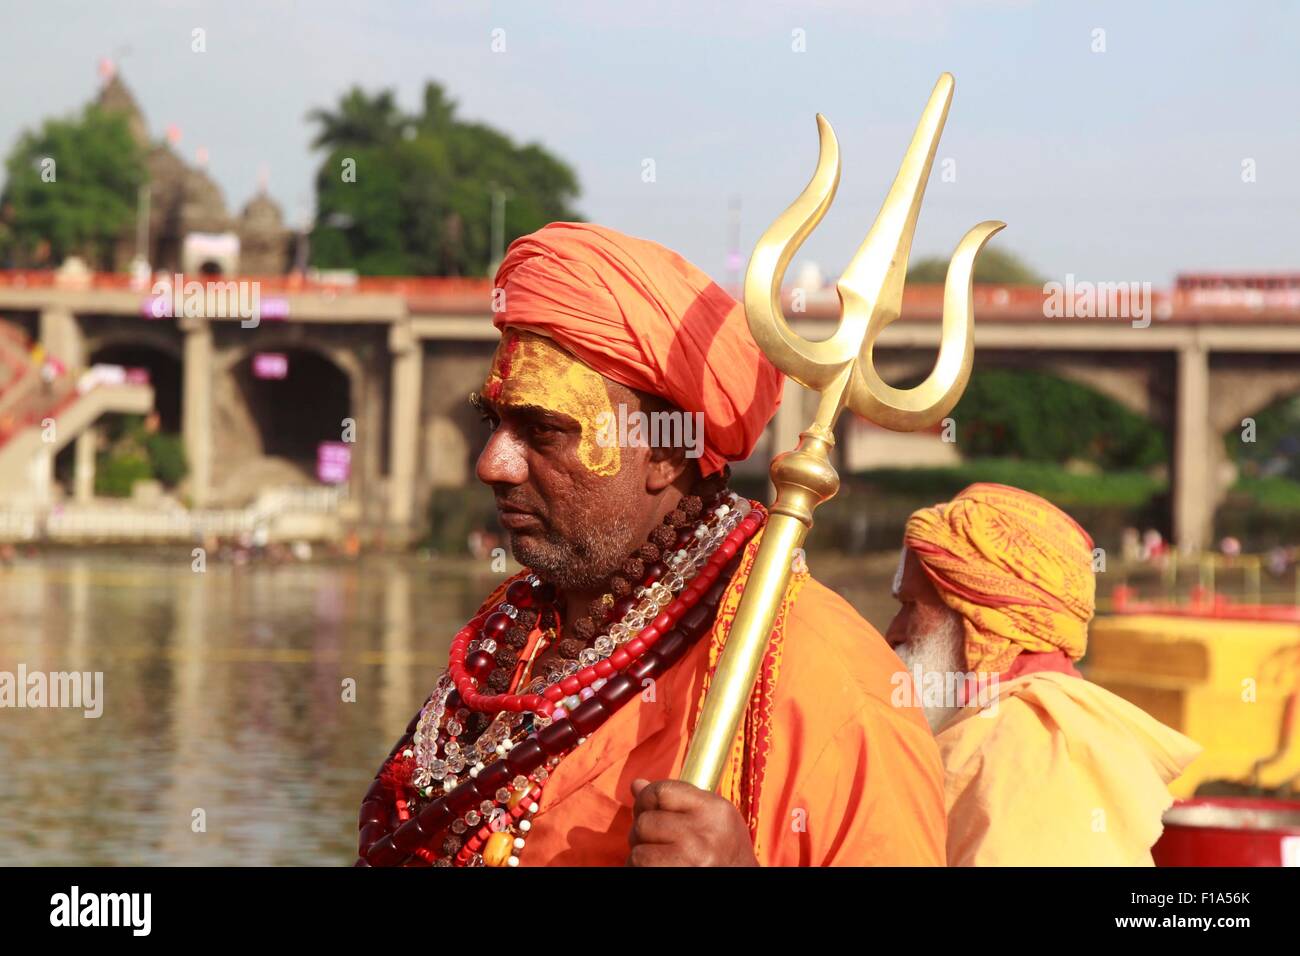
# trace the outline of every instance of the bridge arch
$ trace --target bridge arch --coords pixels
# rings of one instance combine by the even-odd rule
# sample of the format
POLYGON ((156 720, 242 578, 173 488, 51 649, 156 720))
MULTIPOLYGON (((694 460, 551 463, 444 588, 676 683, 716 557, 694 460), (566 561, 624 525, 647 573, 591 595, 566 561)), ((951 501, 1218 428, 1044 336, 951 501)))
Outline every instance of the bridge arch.
POLYGON ((148 348, 170 356, 179 362, 183 360, 183 345, 180 335, 172 328, 152 327, 147 322, 125 328, 109 326, 100 331, 90 331, 85 335, 84 346, 86 355, 93 356, 96 352, 111 348, 148 348))
POLYGON ((1256 417, 1300 395, 1300 363, 1296 367, 1278 368, 1271 362, 1267 368, 1254 366, 1261 363, 1243 363, 1241 358, 1237 358, 1231 367, 1211 367, 1211 391, 1214 397, 1210 410, 1211 424, 1216 432, 1222 434, 1242 427, 1243 419, 1256 417))
MULTIPOLYGON (((300 342, 278 343, 270 341, 231 360, 229 372, 255 428, 262 457, 284 459, 306 474, 314 475, 317 446, 322 442, 345 440, 345 420, 354 418, 356 383, 361 369, 331 349, 317 347, 300 342), (261 357, 283 357, 282 377, 267 377, 267 369, 260 368, 261 357)), ((272 369, 272 375, 280 375, 282 370, 272 369)))
MULTIPOLYGON (((1148 365, 1135 365, 1088 353, 1080 357, 1044 352, 1020 352, 989 350, 978 355, 966 393, 951 414, 955 420, 957 449, 963 456, 988 454, 989 434, 981 432, 980 451, 970 448, 971 431, 963 427, 962 416, 971 414, 971 400, 978 400, 982 384, 1003 373, 1034 375, 1044 386, 1053 381, 1067 383, 1073 387, 1065 390, 1053 386, 1052 391, 1058 401, 1082 403, 1111 423, 1123 448, 1139 432, 1165 432, 1167 415, 1162 398, 1162 377, 1148 365), (1134 417, 1147 424, 1139 426, 1134 417)), ((934 356, 917 350, 898 350, 878 359, 878 367, 886 381, 902 389, 917 385, 931 372, 934 356)), ((1022 384, 1013 382, 1016 388, 1032 387, 1032 379, 1022 384)), ((1061 428, 1071 429, 1080 423, 1062 423, 1061 428)), ((1145 468, 1157 462, 1151 460, 1137 466, 1145 468)), ((1143 458, 1152 459, 1155 446, 1143 458)), ((1044 421, 1042 429, 1056 426, 1044 421)), ((1165 440, 1165 455, 1171 449, 1165 440)), ((1098 433, 1099 440, 1108 436, 1098 433)))
MULTIPOLYGON (((974 375, 993 370, 1015 370, 1036 371, 1079 384, 1114 401, 1140 416, 1164 427, 1167 383, 1161 383, 1162 376, 1152 356, 1141 356, 1142 361, 1133 361, 1131 356, 1096 353, 997 350, 989 349, 976 352, 974 375)), ((934 364, 934 353, 925 354, 911 349, 886 351, 876 359, 882 376, 890 384, 903 388, 920 383, 929 373, 934 364)))
POLYGON ((241 329, 237 323, 223 323, 214 329, 214 346, 209 372, 211 383, 211 454, 210 503, 218 507, 248 505, 264 488, 316 483, 315 451, 320 441, 352 441, 349 486, 359 509, 382 509, 384 501, 373 485, 380 477, 386 422, 385 394, 386 370, 377 355, 381 341, 375 328, 341 329, 264 321, 254 329, 241 329), (284 354, 288 366, 283 379, 258 378, 253 369, 254 355, 284 354), (301 441, 284 440, 282 429, 298 430, 303 425, 301 441), (344 434, 344 419, 352 419, 356 426, 350 435, 344 434))
POLYGON ((126 335, 109 336, 92 344, 87 353, 87 365, 106 364, 145 369, 154 390, 154 410, 158 417, 158 426, 162 432, 178 435, 182 429, 183 357, 180 350, 167 340, 147 336, 141 339, 126 335))

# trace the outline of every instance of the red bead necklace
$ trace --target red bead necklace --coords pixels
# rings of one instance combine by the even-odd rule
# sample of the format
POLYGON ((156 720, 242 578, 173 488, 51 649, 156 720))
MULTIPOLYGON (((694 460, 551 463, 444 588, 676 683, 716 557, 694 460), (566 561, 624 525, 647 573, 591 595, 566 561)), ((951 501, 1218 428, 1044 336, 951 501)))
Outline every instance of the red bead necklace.
MULTIPOLYGON (((388 781, 379 779, 396 761, 409 758, 412 735, 420 716, 413 720, 367 794, 360 816, 362 865, 430 865, 470 865, 483 859, 479 854, 501 821, 495 811, 510 790, 504 784, 515 779, 515 802, 503 819, 506 826, 528 828, 521 816, 536 808, 545 764, 552 767, 636 694, 645 678, 663 673, 707 630, 727 581, 717 582, 726 567, 766 518, 763 508, 755 506, 712 551, 689 583, 622 647, 537 694, 482 694, 477 690, 487 666, 467 650, 477 634, 482 641, 503 632, 513 619, 510 609, 548 603, 554 596, 542 582, 520 578, 508 586, 506 604, 477 616, 460 630, 452 644, 449 672, 462 706, 474 711, 536 715, 536 731, 496 761, 415 812, 399 793, 393 823, 382 807, 394 798, 388 781), (429 849, 450 823, 462 826, 480 814, 465 812, 481 802, 485 821, 454 853, 454 858, 440 858, 429 849), (518 790, 518 779, 541 776, 518 790)), ((522 847, 524 833, 516 829, 513 844, 522 847)))
MULTIPOLYGON (((458 632, 450 647, 449 670, 463 705, 472 710, 487 713, 506 711, 517 713, 531 712, 546 717, 563 716, 565 711, 559 704, 562 699, 579 694, 598 680, 607 679, 636 660, 678 622, 716 580, 722 568, 735 554, 739 546, 734 533, 714 550, 707 563, 681 593, 632 639, 605 659, 581 669, 538 694, 482 694, 478 689, 494 662, 490 654, 480 650, 470 654, 468 648, 475 637, 494 640, 504 634, 514 620, 509 610, 494 610, 472 620, 458 632)), ((517 580, 507 588, 505 606, 511 609, 549 602, 555 594, 549 585, 517 580)), ((643 581, 643 588, 655 585, 660 574, 650 570, 643 581)))

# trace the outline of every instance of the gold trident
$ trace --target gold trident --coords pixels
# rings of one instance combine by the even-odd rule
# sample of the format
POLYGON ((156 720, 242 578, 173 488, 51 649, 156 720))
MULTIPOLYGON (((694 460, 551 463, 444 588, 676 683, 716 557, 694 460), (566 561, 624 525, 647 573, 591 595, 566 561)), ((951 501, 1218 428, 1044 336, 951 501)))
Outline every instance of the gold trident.
POLYGON ((973 227, 958 244, 946 274, 940 348, 935 367, 923 383, 911 389, 896 389, 879 378, 872 352, 882 330, 899 318, 909 252, 926 184, 952 97, 955 79, 945 71, 936 84, 889 193, 862 246, 837 283, 842 313, 834 335, 823 341, 803 340, 787 323, 781 306, 781 285, 790 260, 832 204, 840 176, 839 148, 829 121, 817 114, 821 150, 816 171, 804 191, 761 237, 750 260, 745 279, 744 302, 749 326, 758 345, 777 368, 820 396, 816 417, 802 434, 796 450, 780 454, 769 468, 777 496, 680 777, 705 790, 716 790, 766 648, 775 616, 789 584, 793 558, 813 523, 813 510, 836 494, 840 480, 829 460, 834 424, 844 407, 877 424, 896 431, 914 431, 936 423, 954 407, 967 385, 973 360, 972 274, 976 254, 1006 224, 988 220, 973 227))

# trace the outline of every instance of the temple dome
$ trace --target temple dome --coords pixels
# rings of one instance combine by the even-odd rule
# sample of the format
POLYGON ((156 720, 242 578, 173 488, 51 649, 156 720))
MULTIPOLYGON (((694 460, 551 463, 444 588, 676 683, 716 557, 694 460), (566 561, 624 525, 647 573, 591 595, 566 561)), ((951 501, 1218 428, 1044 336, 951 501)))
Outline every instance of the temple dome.
POLYGON ((194 232, 218 233, 228 231, 231 225, 220 189, 207 173, 197 168, 187 167, 183 181, 180 214, 180 226, 183 233, 194 232))
POLYGON ((243 232, 259 232, 280 234, 284 229, 284 218, 280 206, 264 192, 260 192, 247 203, 240 215, 240 227, 243 232))
POLYGON ((134 140, 142 146, 147 146, 149 141, 147 126, 143 115, 135 99, 118 74, 114 73, 104 85, 97 100, 97 105, 106 112, 116 112, 124 114, 130 132, 134 140))

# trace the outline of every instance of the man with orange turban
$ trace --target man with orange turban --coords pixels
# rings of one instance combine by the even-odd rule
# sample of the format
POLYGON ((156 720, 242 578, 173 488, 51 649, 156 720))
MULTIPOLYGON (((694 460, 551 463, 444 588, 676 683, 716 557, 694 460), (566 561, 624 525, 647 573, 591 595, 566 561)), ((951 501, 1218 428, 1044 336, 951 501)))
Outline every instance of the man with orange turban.
POLYGON ((588 224, 556 223, 513 242, 495 277, 494 311, 502 337, 476 402, 491 431, 476 472, 495 495, 499 516, 524 571, 501 584, 451 642, 449 666, 379 772, 360 809, 360 863, 370 865, 941 865, 944 822, 940 757, 920 709, 891 706, 896 660, 883 639, 838 596, 798 569, 786 594, 717 794, 676 780, 761 539, 765 510, 727 489, 728 462, 748 458, 779 403, 783 379, 752 340, 741 307, 693 265, 659 245, 588 224))
POLYGON ((1084 655, 1095 595, 1092 539, 1073 519, 1042 498, 1008 486, 975 483, 947 503, 915 512, 906 524, 903 553, 893 591, 901 606, 886 636, 910 672, 894 702, 907 706, 916 691, 939 744, 945 767, 948 865, 1152 865, 1150 849, 1160 834, 1162 812, 1173 802, 1166 787, 1201 750, 1196 744, 1115 695, 1083 679, 1072 664, 1084 655))

